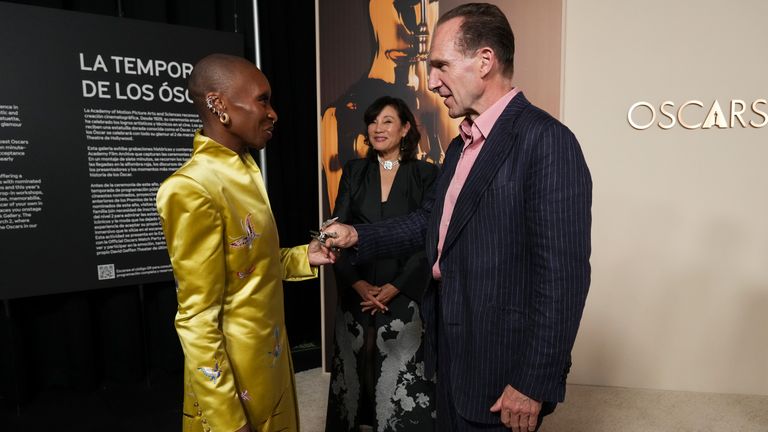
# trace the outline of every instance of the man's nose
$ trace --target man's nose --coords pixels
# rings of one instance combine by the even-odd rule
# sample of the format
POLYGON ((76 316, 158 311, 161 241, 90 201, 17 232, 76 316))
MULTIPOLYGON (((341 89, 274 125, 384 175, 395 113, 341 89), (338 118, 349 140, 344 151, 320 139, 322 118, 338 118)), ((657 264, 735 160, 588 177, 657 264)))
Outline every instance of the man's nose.
POLYGON ((278 119, 278 116, 275 110, 271 107, 270 106, 268 113, 267 112, 267 117, 272 120, 273 123, 276 123, 278 119))
POLYGON ((442 82, 437 75, 438 75, 438 71, 436 69, 432 68, 429 73, 428 82, 428 86, 429 90, 435 92, 441 85, 442 87, 442 82))

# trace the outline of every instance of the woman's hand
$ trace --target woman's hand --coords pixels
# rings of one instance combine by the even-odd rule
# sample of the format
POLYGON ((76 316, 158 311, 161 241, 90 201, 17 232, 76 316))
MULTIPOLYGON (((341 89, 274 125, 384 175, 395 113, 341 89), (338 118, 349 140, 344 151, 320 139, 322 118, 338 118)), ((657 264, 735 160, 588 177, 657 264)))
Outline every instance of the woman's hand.
POLYGON ((313 239, 308 246, 308 260, 310 265, 317 266, 328 264, 332 264, 336 261, 336 256, 331 249, 326 246, 316 239, 313 239))
POLYGON ((372 301, 367 301, 361 302, 363 312, 371 311, 371 316, 377 312, 384 312, 388 311, 387 305, 393 298, 399 294, 399 289, 389 283, 388 283, 379 288, 379 292, 375 296, 375 303, 372 301))
POLYGON ((360 280, 352 284, 352 285, 362 300, 361 305, 368 304, 372 304, 381 309, 386 309, 386 306, 378 301, 376 297, 381 291, 381 288, 373 285, 364 280, 360 280))

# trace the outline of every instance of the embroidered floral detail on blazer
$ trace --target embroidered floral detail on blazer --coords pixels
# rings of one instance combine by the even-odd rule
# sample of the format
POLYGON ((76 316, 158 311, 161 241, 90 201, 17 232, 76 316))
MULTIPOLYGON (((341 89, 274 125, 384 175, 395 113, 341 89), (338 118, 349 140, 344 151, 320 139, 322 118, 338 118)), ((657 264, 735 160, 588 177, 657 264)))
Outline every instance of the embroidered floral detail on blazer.
POLYGON ((279 327, 275 326, 273 332, 275 340, 275 344, 273 350, 267 353, 272 356, 272 364, 271 368, 275 366, 277 360, 281 354, 283 349, 280 340, 280 331, 279 327))
POLYGON ((215 384, 217 379, 221 377, 221 370, 219 366, 217 359, 213 368, 207 367, 202 367, 197 369, 204 374, 207 378, 215 384))
POLYGON ((247 389, 246 389, 239 394, 240 399, 241 399, 245 401, 251 401, 251 398, 249 394, 247 389))
POLYGON ((238 277, 238 278, 243 279, 245 278, 255 271, 256 266, 254 265, 249 269, 242 272, 236 272, 238 277))
POLYGON ((236 238, 228 244, 233 248, 241 248, 246 247, 250 249, 254 240, 261 235, 255 232, 251 220, 252 215, 249 212, 241 223, 241 225, 246 234, 242 236, 236 238))

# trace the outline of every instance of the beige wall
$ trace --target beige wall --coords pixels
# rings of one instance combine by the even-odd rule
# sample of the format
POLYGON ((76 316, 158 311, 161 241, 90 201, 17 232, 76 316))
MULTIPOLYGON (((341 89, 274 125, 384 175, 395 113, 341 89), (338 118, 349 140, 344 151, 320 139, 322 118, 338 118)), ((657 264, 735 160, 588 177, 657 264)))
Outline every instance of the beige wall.
POLYGON ((563 0, 506 0, 497 3, 508 17, 516 39, 514 84, 520 87, 529 100, 555 117, 560 118, 562 37, 562 20, 563 0))
MULTIPOLYGON (((574 354, 571 383, 728 393, 768 394, 768 168, 768 128, 720 128, 689 130, 678 126, 665 130, 655 125, 642 131, 631 128, 627 120, 627 110, 634 102, 647 101, 657 106, 667 99, 677 107, 687 100, 700 100, 706 108, 692 106, 685 110, 682 118, 690 124, 703 120, 711 104, 718 99, 727 117, 732 98, 746 101, 745 121, 761 122, 762 117, 750 112, 749 103, 768 96, 768 59, 764 47, 768 37, 768 2, 761 0, 718 1, 714 0, 647 0, 641 3, 609 0, 569 0, 565 11, 564 122, 575 132, 583 147, 594 179, 593 232, 593 283, 574 354)), ((648 111, 638 111, 637 121, 648 120, 648 111)))

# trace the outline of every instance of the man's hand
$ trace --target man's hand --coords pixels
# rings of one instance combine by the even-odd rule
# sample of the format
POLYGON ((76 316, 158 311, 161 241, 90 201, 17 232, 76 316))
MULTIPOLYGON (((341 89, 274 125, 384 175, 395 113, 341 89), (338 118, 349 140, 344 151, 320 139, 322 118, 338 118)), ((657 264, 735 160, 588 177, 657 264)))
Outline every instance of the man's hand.
POLYGON ((379 307, 377 304, 370 301, 361 302, 362 307, 362 312, 370 311, 372 315, 377 312, 384 312, 388 310, 386 306, 394 297, 398 295, 400 291, 393 285, 388 283, 379 288, 379 292, 374 295, 379 304, 384 306, 384 308, 379 307))
POLYGON ((535 431, 542 403, 532 399, 521 393, 508 384, 502 394, 490 409, 491 412, 500 412, 500 421, 515 432, 530 432, 535 431))
POLYGON ((328 237, 325 241, 325 245, 329 247, 346 248, 353 246, 357 244, 358 238, 357 231, 353 226, 335 222, 322 228, 322 232, 330 234, 332 233, 336 234, 328 237))
POLYGON ((308 256, 309 264, 313 266, 325 265, 326 264, 331 264, 335 262, 336 257, 330 248, 324 245, 316 239, 314 239, 309 243, 308 250, 308 256))

